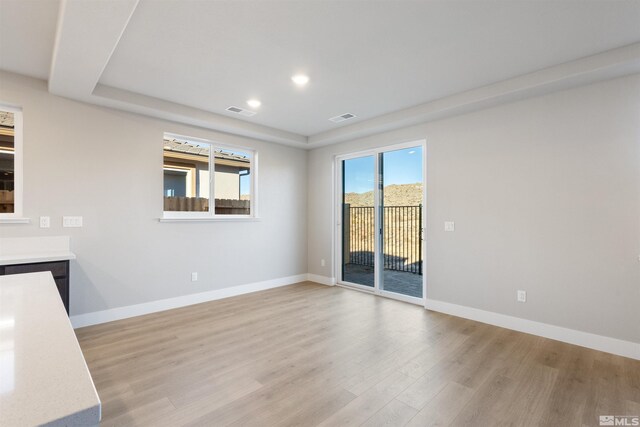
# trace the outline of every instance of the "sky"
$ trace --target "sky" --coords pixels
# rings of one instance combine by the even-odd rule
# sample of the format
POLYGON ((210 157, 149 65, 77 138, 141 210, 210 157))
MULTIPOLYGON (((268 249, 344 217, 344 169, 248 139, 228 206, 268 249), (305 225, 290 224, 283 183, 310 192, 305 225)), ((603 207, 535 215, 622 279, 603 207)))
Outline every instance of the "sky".
POLYGON ((250 195, 251 175, 252 174, 247 174, 249 175, 241 175, 240 178, 240 194, 243 195, 250 195))
MULTIPOLYGON (((384 185, 400 184, 410 184, 422 182, 422 146, 393 151, 383 153, 384 185)), ((369 156, 346 160, 344 163, 345 193, 365 193, 374 189, 374 156, 369 156)))

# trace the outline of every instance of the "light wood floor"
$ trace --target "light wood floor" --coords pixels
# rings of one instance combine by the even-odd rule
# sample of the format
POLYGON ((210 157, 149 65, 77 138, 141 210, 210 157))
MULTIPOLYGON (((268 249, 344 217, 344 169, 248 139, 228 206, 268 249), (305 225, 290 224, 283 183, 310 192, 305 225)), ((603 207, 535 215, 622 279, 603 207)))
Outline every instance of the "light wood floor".
POLYGON ((390 426, 469 425, 476 427, 501 425, 598 426, 598 415, 640 415, 640 362, 429 311, 420 307, 341 288, 305 283, 76 330, 78 337, 103 405, 103 425, 194 426, 305 426, 386 425, 390 426))

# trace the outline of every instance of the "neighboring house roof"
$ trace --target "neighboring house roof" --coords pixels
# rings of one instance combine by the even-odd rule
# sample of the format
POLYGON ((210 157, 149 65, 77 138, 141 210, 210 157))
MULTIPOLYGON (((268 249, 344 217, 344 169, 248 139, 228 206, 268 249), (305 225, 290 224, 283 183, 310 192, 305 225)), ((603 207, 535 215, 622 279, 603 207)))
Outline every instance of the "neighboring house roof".
MULTIPOLYGON (((208 157, 210 152, 210 148, 205 146, 201 146, 186 142, 173 139, 164 139, 164 150, 206 157, 208 157)), ((249 158, 246 156, 222 150, 215 150, 214 153, 216 158, 221 159, 231 160, 248 163, 250 162, 249 158)))
POLYGON ((4 127, 13 128, 14 126, 14 114, 10 112, 2 111, 0 111, 0 126, 4 127))

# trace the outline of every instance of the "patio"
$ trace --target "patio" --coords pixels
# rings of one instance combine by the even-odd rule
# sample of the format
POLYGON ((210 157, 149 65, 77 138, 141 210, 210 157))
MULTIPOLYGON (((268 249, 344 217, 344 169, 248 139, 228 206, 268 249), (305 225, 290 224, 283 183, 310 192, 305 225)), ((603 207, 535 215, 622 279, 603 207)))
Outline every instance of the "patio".
MULTIPOLYGON (((423 289, 422 284, 422 275, 408 272, 389 270, 385 269, 383 273, 383 284, 382 289, 392 292, 404 295, 421 298, 423 289)), ((344 266, 343 281, 368 286, 374 288, 374 267, 370 266, 354 264, 348 264, 344 266)))

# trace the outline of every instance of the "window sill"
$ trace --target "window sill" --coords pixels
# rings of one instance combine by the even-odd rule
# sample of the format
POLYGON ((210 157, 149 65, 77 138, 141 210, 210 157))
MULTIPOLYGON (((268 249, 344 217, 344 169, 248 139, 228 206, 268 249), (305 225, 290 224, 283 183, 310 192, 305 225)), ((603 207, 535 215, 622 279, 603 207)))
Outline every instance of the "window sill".
POLYGON ((252 217, 232 216, 227 217, 221 217, 193 218, 177 218, 165 217, 159 218, 159 222, 163 223, 167 222, 254 222, 262 220, 258 217, 252 217))
POLYGON ((31 222, 31 219, 29 218, 13 217, 15 218, 0 218, 0 224, 27 224, 31 222))

